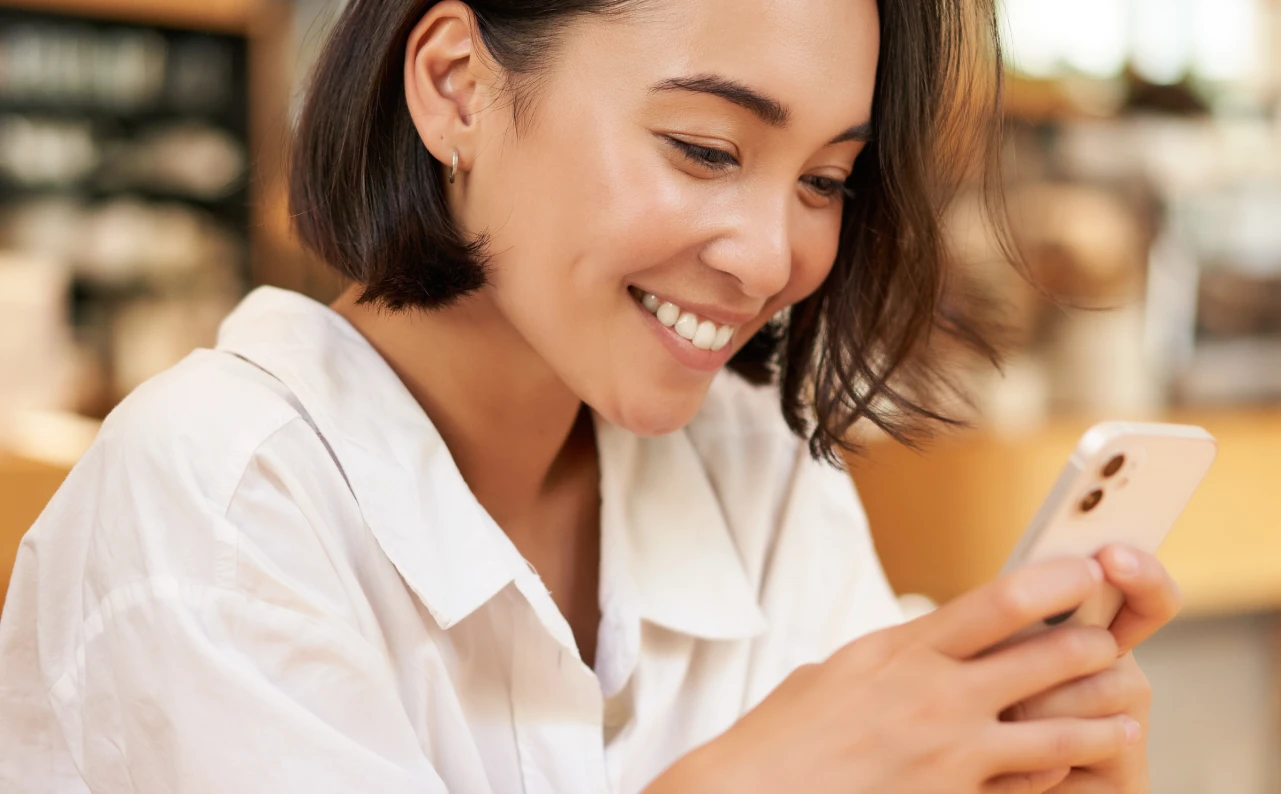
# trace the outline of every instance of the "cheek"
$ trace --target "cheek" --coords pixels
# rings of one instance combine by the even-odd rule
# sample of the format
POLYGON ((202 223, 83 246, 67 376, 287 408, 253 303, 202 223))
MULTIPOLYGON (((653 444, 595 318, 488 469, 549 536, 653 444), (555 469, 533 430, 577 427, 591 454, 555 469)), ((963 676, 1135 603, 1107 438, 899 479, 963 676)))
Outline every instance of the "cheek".
POLYGON ((652 343, 626 286, 638 273, 685 261, 698 240, 690 193, 662 165, 647 133, 621 140, 620 131, 605 128, 598 122, 551 116, 535 134, 507 147, 507 169, 491 187, 506 191, 506 215, 488 218, 493 253, 490 294, 509 323, 574 392, 610 418, 639 431, 671 430, 672 417, 689 413, 688 401, 697 404, 698 394, 690 388, 702 384, 703 377, 672 377, 668 352, 652 343))
POLYGON ((594 142, 599 146, 584 153, 592 160, 583 170, 587 183, 580 195, 584 199, 572 222, 585 232, 596 262, 608 261, 610 265, 583 275, 587 278, 599 277, 616 283, 628 276, 673 260, 695 243, 696 231, 689 220, 695 208, 690 206, 691 191, 683 189, 670 168, 663 168, 647 134, 632 132, 626 144, 620 145, 618 137, 602 136, 594 142))
POLYGON ((656 165, 657 154, 646 133, 612 128, 604 122, 554 115, 543 123, 535 138, 519 141, 507 159, 509 168, 502 176, 501 189, 509 195, 495 206, 504 206, 504 217, 489 220, 496 266, 495 282, 504 287, 518 281, 523 286, 537 278, 557 280, 563 298, 569 300, 575 292, 621 287, 627 276, 674 259, 691 244, 689 195, 666 170, 656 165))
POLYGON ((787 287, 780 297, 780 309, 803 300, 819 288, 832 270, 839 242, 840 216, 834 211, 830 216, 814 219, 805 225, 795 239, 792 274, 787 287))

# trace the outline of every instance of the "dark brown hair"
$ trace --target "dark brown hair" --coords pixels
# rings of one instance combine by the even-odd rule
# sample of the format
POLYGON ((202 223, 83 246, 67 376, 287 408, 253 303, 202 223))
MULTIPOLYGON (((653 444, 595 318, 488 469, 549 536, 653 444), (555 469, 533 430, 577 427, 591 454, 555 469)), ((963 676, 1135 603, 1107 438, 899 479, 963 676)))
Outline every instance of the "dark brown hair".
MULTIPOLYGON (((934 423, 956 423, 938 410, 943 399, 958 394, 933 355, 940 335, 995 361, 996 353, 979 323, 963 314, 940 223, 943 209, 963 180, 978 178, 997 198, 1001 61, 993 0, 879 0, 881 47, 872 114, 873 139, 854 164, 834 268, 819 290, 790 309, 785 322, 768 325, 735 356, 729 366, 751 382, 779 382, 784 417, 791 428, 808 441, 813 455, 839 463, 840 451, 857 451, 849 430, 864 418, 906 444, 920 440, 934 423)), ((409 33, 436 0, 349 0, 319 61, 295 135, 290 186, 291 209, 301 241, 342 274, 363 286, 361 301, 380 303, 393 310, 442 307, 486 283, 485 238, 467 238, 450 217, 439 165, 421 144, 403 99, 403 59, 409 33)), ((476 0, 469 2, 488 53, 506 73, 517 121, 530 110, 537 74, 554 55, 557 36, 567 23, 585 14, 623 13, 640 0, 476 0)))

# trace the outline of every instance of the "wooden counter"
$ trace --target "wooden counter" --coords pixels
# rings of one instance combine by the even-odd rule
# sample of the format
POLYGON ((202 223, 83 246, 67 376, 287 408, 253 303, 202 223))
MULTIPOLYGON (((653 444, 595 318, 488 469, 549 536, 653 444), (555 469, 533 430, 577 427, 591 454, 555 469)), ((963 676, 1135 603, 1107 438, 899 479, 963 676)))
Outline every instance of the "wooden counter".
MULTIPOLYGON (((923 456, 888 442, 874 443, 867 458, 856 462, 853 470, 888 576, 898 592, 921 592, 941 602, 991 578, 997 572, 1089 421, 1057 420, 1042 430, 1024 437, 1002 438, 981 431, 937 442, 923 456)), ((1281 609, 1281 411, 1272 412, 1187 415, 1171 419, 1203 425, 1219 439, 1218 460, 1160 553, 1184 590, 1186 615, 1281 609)), ((0 455, 0 604, 19 540, 66 475, 66 469, 0 455)))
MULTIPOLYGON (((980 430, 936 442, 921 455, 889 442, 875 442, 866 459, 853 462, 852 471, 867 510, 876 542, 891 582, 899 592, 922 592, 941 602, 991 578, 998 571, 1090 421, 1061 419, 1030 435, 1005 438, 980 430)), ((1168 420, 1202 425, 1218 438, 1219 454, 1213 468, 1170 535, 1160 555, 1183 589, 1186 615, 1281 609, 1281 410, 1270 411, 1184 414, 1168 420)))
POLYGON ((2 608, 19 542, 66 476, 67 469, 6 455, 0 451, 0 610, 2 608))

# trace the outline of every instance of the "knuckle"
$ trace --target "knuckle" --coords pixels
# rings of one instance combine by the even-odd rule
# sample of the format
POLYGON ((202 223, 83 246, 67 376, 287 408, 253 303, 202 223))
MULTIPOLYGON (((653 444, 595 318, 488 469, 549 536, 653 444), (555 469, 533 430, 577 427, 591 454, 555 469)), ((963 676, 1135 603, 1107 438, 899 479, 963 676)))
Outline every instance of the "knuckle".
POLYGON ((888 657, 897 651, 904 643, 906 632, 900 631, 901 627, 892 627, 873 632, 865 636, 861 642, 855 642, 854 646, 863 648, 866 653, 879 657, 884 656, 888 657))
POLYGON ((1153 698, 1153 692, 1151 684, 1143 672, 1135 667, 1133 678, 1130 681, 1128 689, 1130 694, 1130 701, 1139 707, 1145 710, 1151 706, 1153 698))
POLYGON ((820 665, 812 662, 808 662, 799 665, 793 669, 789 676, 798 679, 804 679, 812 677, 818 672, 820 665))
POLYGON ((820 674, 820 665, 812 663, 806 663, 798 666, 792 670, 778 687, 776 691, 804 691, 813 686, 820 674))
POLYGON ((1037 616, 1033 614, 1033 599, 1027 588, 1018 578, 1004 582, 1001 586, 996 588, 992 594, 993 606, 998 615, 1012 623, 1025 624, 1035 620, 1037 616))
POLYGON ((1091 691, 1090 695, 1098 710, 1105 710, 1115 714, 1126 713, 1136 716, 1142 716, 1149 712, 1153 697, 1152 686, 1143 671, 1134 661, 1132 656, 1127 655, 1115 663, 1112 667, 1090 679, 1091 691))
POLYGON ((881 667, 895 655, 900 647, 894 629, 884 629, 867 635, 838 649, 831 657, 834 666, 852 672, 864 671, 881 667))
POLYGON ((901 644, 898 633, 891 629, 884 629, 870 634, 863 638, 863 642, 855 642, 852 646, 871 659, 887 659, 897 651, 901 644))
POLYGON ((1132 686, 1121 676, 1109 671, 1095 677, 1091 682, 1093 699, 1097 704, 1098 709, 1102 711, 1116 713, 1124 710, 1133 700, 1134 692, 1132 686))
POLYGON ((1135 693, 1133 698, 1131 709, 1132 713, 1144 715, 1149 713, 1152 705, 1153 697, 1150 687, 1135 693))
POLYGON ((1054 732, 1050 744, 1050 752, 1053 759, 1060 762, 1068 762, 1079 757, 1086 746, 1085 738, 1080 731, 1066 726, 1054 732))

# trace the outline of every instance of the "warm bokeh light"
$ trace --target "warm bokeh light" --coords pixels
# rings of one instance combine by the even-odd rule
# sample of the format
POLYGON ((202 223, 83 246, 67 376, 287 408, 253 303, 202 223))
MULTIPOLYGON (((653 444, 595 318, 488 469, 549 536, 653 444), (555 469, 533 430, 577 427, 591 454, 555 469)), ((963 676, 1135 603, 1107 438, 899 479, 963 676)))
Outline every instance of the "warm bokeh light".
POLYGON ((1259 67, 1260 0, 1079 0, 1070 3, 1053 0, 1004 0, 1004 25, 1013 68, 1029 76, 1048 77, 1076 73, 1097 78, 1118 77, 1129 64, 1146 81, 1161 85, 1175 84, 1185 77, 1218 82, 1250 78, 1259 67))

